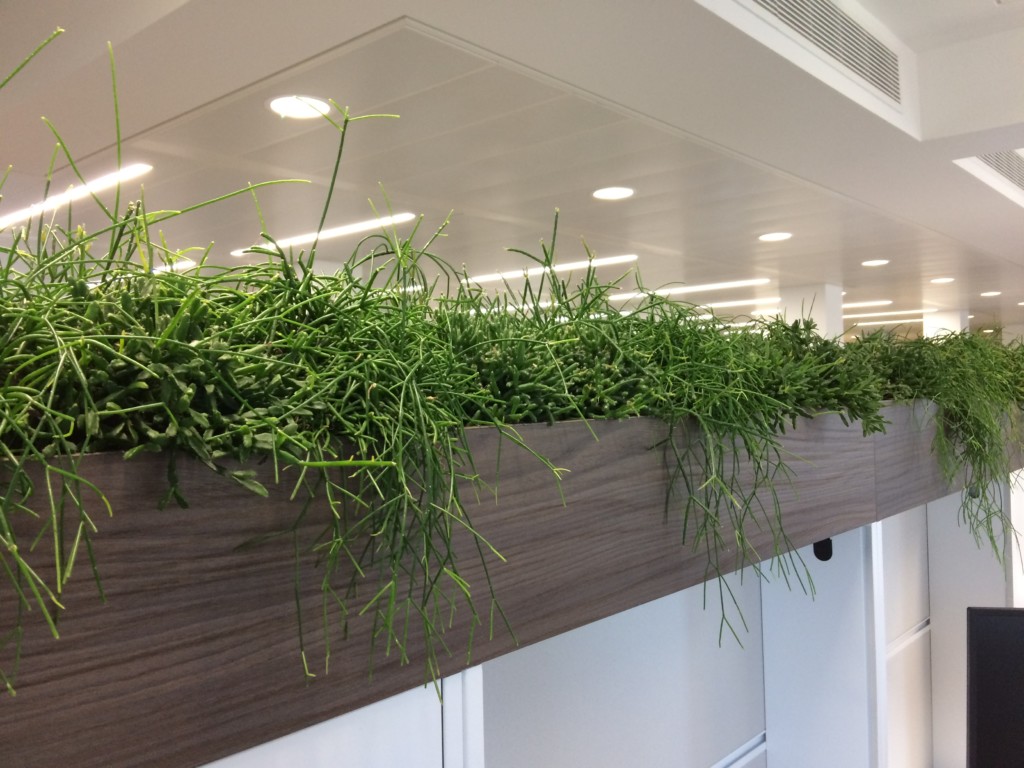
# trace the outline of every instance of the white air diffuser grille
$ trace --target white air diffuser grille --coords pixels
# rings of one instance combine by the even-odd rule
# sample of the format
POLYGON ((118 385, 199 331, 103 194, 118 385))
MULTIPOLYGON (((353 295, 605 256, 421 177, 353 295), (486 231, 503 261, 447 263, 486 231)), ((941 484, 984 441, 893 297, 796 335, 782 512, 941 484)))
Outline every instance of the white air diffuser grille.
POLYGON ((901 100, 899 58, 897 54, 828 0, 751 0, 820 50, 865 80, 898 104, 901 100))
POLYGON ((1004 151, 980 155, 977 158, 994 170, 1016 186, 1024 191, 1024 158, 1015 151, 1004 151))

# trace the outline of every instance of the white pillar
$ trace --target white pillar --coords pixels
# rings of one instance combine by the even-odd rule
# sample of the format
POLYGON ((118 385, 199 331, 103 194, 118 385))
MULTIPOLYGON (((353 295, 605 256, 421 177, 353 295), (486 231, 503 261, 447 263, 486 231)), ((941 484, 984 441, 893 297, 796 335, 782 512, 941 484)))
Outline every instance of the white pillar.
POLYGON ((815 321, 820 335, 827 338, 839 337, 843 332, 842 307, 842 286, 828 283, 793 286, 780 286, 780 314, 789 321, 809 317, 815 321))
POLYGON ((922 335, 929 337, 939 336, 950 333, 955 333, 968 329, 968 323, 967 312, 963 310, 953 310, 925 314, 922 335))

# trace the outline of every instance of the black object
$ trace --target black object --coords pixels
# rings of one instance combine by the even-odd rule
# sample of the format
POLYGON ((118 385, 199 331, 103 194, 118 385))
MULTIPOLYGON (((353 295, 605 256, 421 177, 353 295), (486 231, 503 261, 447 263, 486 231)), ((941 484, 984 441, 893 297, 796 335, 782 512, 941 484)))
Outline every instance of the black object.
POLYGON ((831 538, 828 538, 818 541, 813 544, 813 551, 816 558, 821 561, 829 561, 833 555, 833 543, 831 538))
POLYGON ((1024 768, 1024 608, 967 608, 967 768, 1024 768))

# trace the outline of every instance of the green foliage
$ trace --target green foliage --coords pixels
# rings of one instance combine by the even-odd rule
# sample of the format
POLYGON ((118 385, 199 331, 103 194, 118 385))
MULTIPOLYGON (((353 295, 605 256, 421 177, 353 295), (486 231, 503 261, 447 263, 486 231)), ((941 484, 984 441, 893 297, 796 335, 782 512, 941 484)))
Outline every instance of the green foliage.
POLYGON ((1024 346, 1019 342, 1004 345, 997 337, 967 332, 904 340, 878 331, 847 347, 850 354, 860 358, 880 378, 885 396, 900 403, 927 399, 935 403, 939 425, 934 448, 945 475, 954 486, 967 489, 960 513, 976 539, 989 541, 997 555, 1002 555, 1001 538, 1012 529, 1003 511, 1007 502, 1001 495, 1022 444, 1021 409, 1024 404, 1024 346))
MULTIPOLYGON (((783 528, 775 489, 791 477, 779 439, 798 419, 832 411, 869 434, 883 429, 882 400, 928 398, 937 402, 943 427, 937 447, 949 477, 962 477, 969 489, 963 511, 975 532, 994 540, 1003 517, 990 488, 1008 472, 1007 440, 1018 419, 1024 382, 1021 350, 968 334, 908 342, 878 334, 848 345, 820 337, 809 320, 757 319, 740 328, 650 293, 627 315, 611 298, 620 281, 602 282, 590 268, 562 280, 550 268, 495 297, 472 285, 432 252, 433 236, 422 247, 387 230, 362 241, 343 270, 329 277, 315 274, 315 253, 286 254, 267 236, 263 263, 228 269, 204 265, 180 273, 152 271, 198 251, 168 247, 155 228, 178 211, 148 213, 139 201, 106 209, 110 225, 92 234, 53 220, 16 230, 11 244, 0 248, 0 489, 0 640, 18 648, 27 616, 43 617, 55 635, 63 592, 77 560, 87 558, 100 589, 102 565, 92 558, 92 539, 103 523, 87 513, 83 492, 102 493, 102 479, 81 477, 75 458, 89 451, 160 452, 168 457, 167 503, 187 504, 174 472, 176 456, 189 456, 256 493, 267 493, 239 463, 269 461, 299 497, 326 501, 323 535, 311 556, 322 567, 325 615, 373 614, 384 651, 408 658, 410 624, 421 623, 429 672, 436 675, 451 612, 460 605, 482 623, 480 594, 461 577, 453 541, 461 530, 476 536, 459 491, 476 478, 465 429, 575 419, 657 418, 670 427, 664 448, 680 492, 666 499, 667 511, 683 516, 684 545, 707 551, 709 576, 774 559, 784 576, 804 580, 783 528), (23 553, 43 538, 53 540, 53 568, 33 570, 23 553), (758 552, 747 534, 770 530, 772 548, 758 552), (29 467, 44 467, 45 488, 32 485, 29 467)), ((518 252, 547 269, 555 260, 555 238, 537 255, 518 252)), ((338 161, 352 118, 340 112, 338 161)), ((489 625, 501 614, 495 595, 488 593, 489 625)), ((480 536, 476 547, 485 560, 497 555, 480 536)))

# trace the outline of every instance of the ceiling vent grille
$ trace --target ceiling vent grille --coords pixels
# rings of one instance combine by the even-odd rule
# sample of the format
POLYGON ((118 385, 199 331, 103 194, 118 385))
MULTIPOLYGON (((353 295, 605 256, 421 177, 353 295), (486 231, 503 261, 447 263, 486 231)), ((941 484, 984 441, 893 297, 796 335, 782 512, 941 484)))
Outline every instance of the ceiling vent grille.
POLYGON ((899 55, 828 0, 752 0, 753 3, 765 10, 807 41, 839 63, 859 76, 897 103, 901 102, 899 55))
POLYGON ((987 165, 1020 189, 1024 191, 1024 160, 1018 152, 1012 150, 979 155, 978 159, 987 165))

